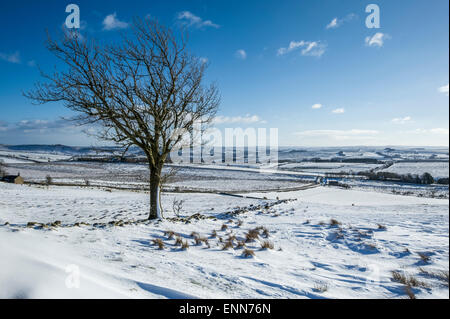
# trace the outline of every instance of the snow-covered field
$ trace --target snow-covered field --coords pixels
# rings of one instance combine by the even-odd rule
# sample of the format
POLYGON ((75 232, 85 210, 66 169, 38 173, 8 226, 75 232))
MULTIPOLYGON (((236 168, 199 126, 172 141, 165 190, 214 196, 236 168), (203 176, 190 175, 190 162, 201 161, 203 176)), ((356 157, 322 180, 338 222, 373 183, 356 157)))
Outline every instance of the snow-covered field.
POLYGON ((426 172, 430 173, 434 178, 449 178, 449 162, 398 162, 400 163, 395 163, 391 166, 383 171, 385 171, 400 174, 407 174, 409 173, 421 175, 426 172))
POLYGON ((448 273, 449 255, 449 200, 432 199, 326 187, 319 187, 293 192, 244 194, 255 198, 242 198, 216 194, 182 193, 169 193, 162 195, 167 218, 174 217, 171 207, 174 197, 184 200, 181 216, 187 217, 200 212, 205 219, 187 221, 133 222, 120 226, 107 225, 109 221, 145 219, 148 208, 148 193, 112 190, 111 192, 96 188, 26 186, 0 183, 0 225, 0 240, 0 298, 45 298, 49 297, 86 298, 94 297, 119 298, 407 298, 404 285, 392 280, 392 270, 413 276, 420 283, 411 289, 418 298, 449 298, 448 281, 437 278, 442 270, 448 273), (245 234, 259 226, 268 228, 268 239, 260 229, 259 239, 245 243, 246 247, 254 251, 255 257, 243 258, 243 248, 236 248, 237 241, 245 239, 245 234), (184 251, 163 233, 169 230, 177 233, 191 246, 184 251), (37 224, 26 227, 28 222, 48 223, 60 220, 62 224, 43 228, 37 224), (232 235, 236 236, 233 247, 222 251, 223 242, 232 235), (209 242, 196 245, 191 235, 194 231, 209 242), (153 239, 162 239, 165 246, 161 251, 152 243, 153 239), (267 240, 274 244, 273 249, 261 249, 261 242, 267 240), (274 205, 276 197, 294 200, 274 205), (240 207, 239 214, 223 214, 240 207), (213 229, 218 233, 216 239, 211 236, 213 229), (86 222, 78 227, 74 222, 86 222))
POLYGON ((107 156, 116 150, 32 145, 0 148, 0 157, 7 174, 20 174, 28 184, 22 185, 0 183, 0 298, 406 298, 413 293, 418 298, 449 298, 448 282, 449 260, 449 206, 447 185, 420 185, 367 180, 357 176, 346 176, 338 180, 350 189, 315 184, 317 178, 328 173, 378 170, 395 161, 387 170, 403 174, 429 171, 434 177, 448 177, 448 163, 435 161, 448 158, 448 149, 332 148, 280 149, 280 167, 264 167, 226 163, 169 165, 168 169, 176 168, 177 174, 165 185, 162 200, 165 220, 149 222, 146 218, 149 210, 149 196, 146 190, 149 172, 145 164, 73 161, 78 156, 107 156), (53 185, 42 185, 47 176, 51 176, 53 185), (182 250, 175 239, 190 245, 182 250), (338 162, 336 158, 353 159, 349 162, 338 162), (418 163, 397 162, 406 160, 422 160, 418 163), (163 250, 153 241, 162 240, 163 250), (224 247, 230 239, 233 247, 224 247), (254 256, 242 256, 245 250, 254 256))

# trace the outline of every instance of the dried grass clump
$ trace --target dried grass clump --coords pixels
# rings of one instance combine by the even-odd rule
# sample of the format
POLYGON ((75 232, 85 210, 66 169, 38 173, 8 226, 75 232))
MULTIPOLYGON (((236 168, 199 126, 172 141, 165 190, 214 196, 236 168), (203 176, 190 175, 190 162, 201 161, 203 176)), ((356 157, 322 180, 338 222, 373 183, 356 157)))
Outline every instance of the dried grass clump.
POLYGON ((392 271, 392 277, 393 281, 404 284, 406 286, 415 287, 428 288, 427 284, 421 281, 420 281, 413 276, 401 273, 401 272, 396 271, 392 271))
POLYGON ((181 247, 182 250, 187 250, 189 248, 189 244, 187 240, 185 241, 183 241, 181 247))
POLYGON ((248 233, 245 234, 246 238, 246 242, 251 242, 259 238, 259 231, 255 229, 251 230, 249 230, 248 233))
POLYGON ((274 247, 273 243, 267 240, 262 242, 261 243, 261 249, 273 249, 274 247))
POLYGON ((181 246, 183 243, 182 238, 178 236, 179 237, 176 237, 174 245, 177 246, 181 246))
POLYGON ((222 246, 222 250, 227 250, 231 248, 233 248, 233 242, 229 241, 228 241, 222 246))
POLYGON ((239 227, 243 225, 243 221, 242 220, 238 220, 236 225, 238 226, 236 227, 239 227))
POLYGON ((194 231, 193 232, 192 231, 190 235, 193 239, 194 238, 199 236, 199 233, 194 231))
POLYGON ((421 267, 419 269, 422 274, 432 278, 438 279, 438 280, 442 281, 445 286, 449 287, 449 271, 429 271, 421 267))
POLYGON ((216 238, 217 236, 217 231, 215 230, 213 230, 211 234, 211 238, 216 238))
POLYGON ((164 236, 167 236, 168 239, 172 239, 176 234, 176 233, 170 230, 166 230, 168 231, 164 231, 164 236))
POLYGON ((385 230, 388 228, 385 226, 380 224, 376 225, 378 226, 378 230, 385 230))
POLYGON ((208 242, 207 238, 203 237, 195 237, 194 240, 196 245, 202 245, 200 244, 205 243, 205 245, 209 246, 209 242, 208 242))
POLYGON ((152 241, 154 245, 157 245, 159 250, 163 250, 165 246, 164 241, 163 243, 162 239, 158 239, 160 238, 156 239, 153 239, 152 241))
POLYGON ((221 227, 221 231, 224 231, 228 229, 228 226, 225 224, 224 223, 221 227))
POLYGON ((244 248, 245 246, 245 242, 243 241, 237 241, 237 244, 235 248, 237 249, 241 248, 244 248))
POLYGON ((254 257, 255 255, 254 251, 250 249, 244 249, 242 253, 242 256, 246 258, 250 257, 254 257))
POLYGON ((335 219, 331 219, 330 221, 330 225, 333 226, 337 226, 341 225, 341 223, 335 219))

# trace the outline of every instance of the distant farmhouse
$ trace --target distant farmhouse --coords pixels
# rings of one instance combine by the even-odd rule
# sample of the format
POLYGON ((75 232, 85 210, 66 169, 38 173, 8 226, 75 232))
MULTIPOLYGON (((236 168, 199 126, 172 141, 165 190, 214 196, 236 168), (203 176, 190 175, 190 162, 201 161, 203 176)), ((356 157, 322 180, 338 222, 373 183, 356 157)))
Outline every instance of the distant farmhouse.
POLYGON ((4 182, 18 184, 24 184, 24 179, 20 176, 20 172, 18 175, 7 175, 1 178, 1 181, 4 182))

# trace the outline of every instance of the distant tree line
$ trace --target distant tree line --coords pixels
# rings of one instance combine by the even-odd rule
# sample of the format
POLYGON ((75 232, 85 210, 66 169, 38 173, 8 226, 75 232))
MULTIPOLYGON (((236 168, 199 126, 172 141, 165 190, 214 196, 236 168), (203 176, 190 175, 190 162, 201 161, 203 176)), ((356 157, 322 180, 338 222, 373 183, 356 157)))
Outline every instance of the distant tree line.
POLYGON ((448 185, 449 183, 448 178, 442 178, 435 180, 431 174, 427 172, 421 175, 415 174, 401 174, 390 172, 382 171, 376 172, 367 172, 360 172, 356 175, 366 176, 369 180, 386 181, 396 181, 405 183, 422 184, 428 185, 434 183, 448 185))

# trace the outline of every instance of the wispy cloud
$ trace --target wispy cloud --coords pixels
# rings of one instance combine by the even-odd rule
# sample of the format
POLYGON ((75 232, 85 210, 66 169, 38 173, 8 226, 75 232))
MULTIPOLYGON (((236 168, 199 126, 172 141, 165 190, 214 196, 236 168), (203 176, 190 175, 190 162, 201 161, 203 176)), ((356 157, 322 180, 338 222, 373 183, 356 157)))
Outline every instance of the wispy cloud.
POLYGON ((245 60, 247 58, 247 54, 245 50, 241 49, 240 49, 235 52, 235 56, 240 59, 245 60))
POLYGON ((447 128, 436 128, 424 129, 421 128, 417 129, 413 130, 415 131, 410 131, 407 133, 425 134, 445 135, 449 135, 449 129, 447 128))
POLYGON ((0 60, 3 60, 10 63, 19 64, 21 63, 20 52, 16 51, 16 52, 10 54, 6 53, 1 53, 0 51, 0 60))
POLYGON ((221 26, 219 25, 214 23, 210 20, 204 20, 200 17, 188 11, 184 11, 179 13, 178 12, 177 18, 181 23, 188 26, 197 28, 208 27, 218 28, 221 26))
POLYGON ((326 29, 337 28, 340 24, 338 22, 338 18, 334 18, 326 27, 326 29))
POLYGON ((326 29, 334 29, 339 27, 345 23, 346 22, 353 20, 356 16, 355 14, 351 13, 344 17, 345 18, 340 19, 336 17, 332 19, 330 23, 326 26, 326 29))
POLYGON ((280 56, 284 55, 296 50, 301 49, 301 54, 305 56, 314 56, 318 57, 322 56, 325 52, 326 48, 326 44, 323 43, 319 41, 305 41, 301 40, 303 41, 292 41, 290 42, 288 47, 284 48, 284 47, 278 49, 277 51, 277 55, 280 56))
POLYGON ((449 95, 449 84, 445 85, 439 88, 438 91, 447 95, 448 97, 449 95))
POLYGON ((107 30, 107 31, 119 29, 124 29, 128 27, 129 26, 128 23, 119 20, 116 13, 114 13, 106 16, 103 21, 103 30, 107 30))
POLYGON ((345 113, 345 109, 343 108, 338 108, 336 109, 335 109, 331 112, 335 114, 340 114, 345 113))
POLYGON ((366 46, 373 47, 381 47, 384 45, 384 41, 387 39, 390 39, 390 36, 388 34, 380 33, 382 32, 378 32, 373 35, 374 36, 369 36, 365 38, 365 40, 366 46))
POLYGON ((314 104, 313 106, 312 104, 312 109, 318 109, 322 108, 322 104, 314 104))
POLYGON ((393 123, 397 124, 401 124, 412 123, 413 122, 411 117, 409 116, 405 116, 407 117, 394 118, 390 121, 393 123))
POLYGON ((353 129, 348 130, 310 130, 298 132, 294 133, 295 135, 303 137, 329 138, 335 140, 356 140, 372 138, 380 133, 376 130, 353 129))
POLYGON ((233 117, 223 116, 218 116, 214 118, 214 124, 231 124, 244 123, 248 124, 253 123, 265 123, 265 121, 261 119, 258 115, 247 115, 245 116, 237 116, 233 117))

